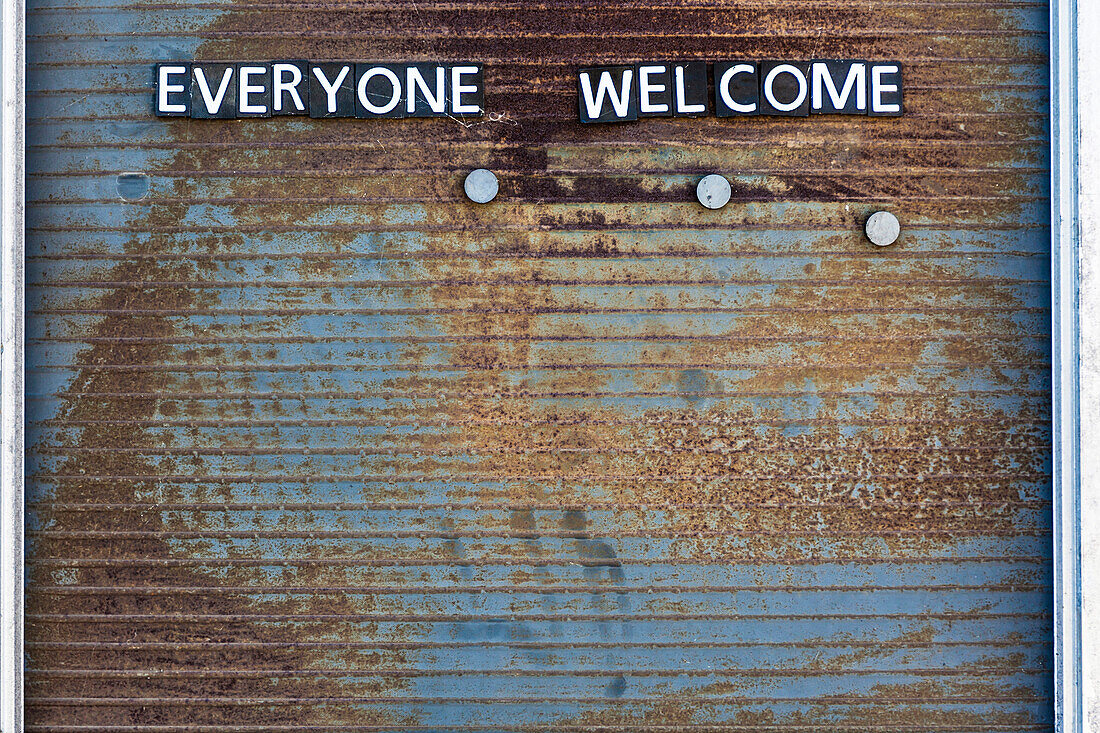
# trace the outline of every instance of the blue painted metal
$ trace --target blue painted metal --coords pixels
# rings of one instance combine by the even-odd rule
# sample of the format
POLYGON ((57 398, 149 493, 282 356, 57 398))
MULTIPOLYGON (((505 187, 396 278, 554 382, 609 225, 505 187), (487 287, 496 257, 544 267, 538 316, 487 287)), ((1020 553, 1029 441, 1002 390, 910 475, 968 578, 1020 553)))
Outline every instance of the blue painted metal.
POLYGON ((640 3, 342 3, 268 4, 42 0, 29 13, 28 348, 28 726, 33 730, 554 730, 1027 731, 1052 729, 1050 243, 1046 8, 1024 3, 782 3, 721 7, 663 0, 640 3), (150 69, 155 60, 190 59, 348 58, 485 61, 490 116, 483 122, 253 120, 227 123, 153 119, 150 69), (732 47, 746 57, 898 58, 906 65, 907 115, 899 119, 665 120, 580 129, 572 109, 575 66, 647 58, 722 58, 732 47), (902 240, 884 252, 862 239, 863 217, 885 207, 902 218, 902 240), (464 201, 462 176, 480 166, 498 173, 501 196, 480 208, 464 201), (732 181, 731 204, 711 212, 693 202, 697 178, 716 170, 732 181), (116 176, 126 170, 150 176, 145 199, 121 201, 116 176))

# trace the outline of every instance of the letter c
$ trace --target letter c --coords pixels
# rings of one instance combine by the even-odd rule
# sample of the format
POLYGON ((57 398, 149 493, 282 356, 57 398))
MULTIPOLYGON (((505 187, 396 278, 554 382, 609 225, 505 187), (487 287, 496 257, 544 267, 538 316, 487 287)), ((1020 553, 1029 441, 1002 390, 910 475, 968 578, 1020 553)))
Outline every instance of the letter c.
POLYGON ((743 104, 734 100, 730 94, 729 85, 735 75, 741 73, 751 73, 755 70, 753 66, 749 64, 738 64, 731 67, 724 72, 718 83, 721 97, 726 106, 735 111, 741 113, 752 113, 757 111, 758 105, 756 102, 749 104, 743 104))

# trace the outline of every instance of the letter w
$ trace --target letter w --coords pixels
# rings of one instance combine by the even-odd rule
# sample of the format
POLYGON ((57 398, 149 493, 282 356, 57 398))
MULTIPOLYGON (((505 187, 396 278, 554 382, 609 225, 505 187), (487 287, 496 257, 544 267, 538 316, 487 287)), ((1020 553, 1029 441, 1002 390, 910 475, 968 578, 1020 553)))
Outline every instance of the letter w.
POLYGON ((612 73, 608 71, 601 72, 594 99, 589 72, 582 73, 580 80, 584 102, 586 106, 588 117, 594 119, 599 117, 603 108, 605 96, 609 98, 615 113, 615 117, 626 117, 628 113, 628 98, 632 81, 633 69, 628 69, 623 72, 621 89, 615 89, 612 73))

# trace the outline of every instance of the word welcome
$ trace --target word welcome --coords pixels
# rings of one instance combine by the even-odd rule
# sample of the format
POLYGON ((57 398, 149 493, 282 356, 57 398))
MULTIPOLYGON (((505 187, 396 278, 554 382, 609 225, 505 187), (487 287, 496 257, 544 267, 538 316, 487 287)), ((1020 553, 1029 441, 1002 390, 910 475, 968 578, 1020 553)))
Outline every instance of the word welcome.
POLYGON ((484 110, 483 66, 476 63, 454 64, 420 63, 398 64, 360 63, 314 63, 302 60, 286 60, 267 63, 162 63, 155 66, 155 115, 166 117, 189 117, 195 119, 226 119, 296 115, 318 118, 390 118, 482 115, 484 110))
POLYGON ((806 116, 813 114, 846 114, 880 116, 900 116, 903 110, 901 65, 895 62, 872 62, 856 60, 819 60, 807 62, 764 61, 723 61, 709 65, 705 62, 661 63, 588 67, 578 71, 578 105, 580 121, 587 123, 632 121, 646 117, 699 116, 710 114, 712 98, 717 117, 761 115, 806 116), (713 96, 708 92, 713 78, 713 96))

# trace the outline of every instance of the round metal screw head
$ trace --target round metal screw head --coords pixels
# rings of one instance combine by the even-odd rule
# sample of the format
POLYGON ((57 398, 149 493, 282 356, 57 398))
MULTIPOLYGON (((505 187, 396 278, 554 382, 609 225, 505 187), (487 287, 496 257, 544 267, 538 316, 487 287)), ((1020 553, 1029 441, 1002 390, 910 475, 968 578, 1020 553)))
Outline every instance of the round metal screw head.
POLYGON ((483 204, 492 201, 496 196, 499 190, 498 180, 493 172, 483 168, 474 170, 467 175, 464 185, 465 193, 472 202, 483 204))
POLYGON ((731 185, 725 177, 717 174, 710 174, 701 179, 697 185, 696 195, 702 205, 710 209, 719 209, 726 205, 731 197, 731 185))
POLYGON ((896 242, 900 234, 900 223, 897 217, 892 213, 884 211, 873 213, 866 221, 865 230, 866 235, 871 242, 878 246, 887 246, 896 242))

